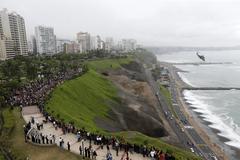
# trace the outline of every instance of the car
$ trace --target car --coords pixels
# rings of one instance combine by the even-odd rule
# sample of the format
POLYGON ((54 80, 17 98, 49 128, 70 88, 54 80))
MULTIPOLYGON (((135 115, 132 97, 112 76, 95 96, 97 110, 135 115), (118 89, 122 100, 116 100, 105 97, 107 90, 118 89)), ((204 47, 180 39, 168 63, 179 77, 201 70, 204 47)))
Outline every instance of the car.
POLYGON ((168 114, 168 112, 166 110, 165 113, 166 117, 168 114))
POLYGON ((214 160, 218 160, 216 156, 212 156, 210 157, 214 160))
POLYGON ((184 132, 184 130, 185 129, 181 128, 181 131, 184 132))
POLYGON ((190 148, 191 152, 194 153, 195 152, 193 148, 190 148))

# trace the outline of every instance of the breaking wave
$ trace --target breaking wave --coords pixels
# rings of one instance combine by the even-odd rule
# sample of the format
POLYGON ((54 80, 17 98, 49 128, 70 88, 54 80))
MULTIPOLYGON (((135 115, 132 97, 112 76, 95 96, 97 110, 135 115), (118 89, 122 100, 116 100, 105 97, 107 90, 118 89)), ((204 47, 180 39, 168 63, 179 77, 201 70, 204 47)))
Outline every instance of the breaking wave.
POLYGON ((212 106, 208 104, 201 100, 203 98, 202 97, 196 94, 195 94, 191 91, 186 90, 183 92, 186 102, 190 104, 189 106, 191 107, 193 111, 199 113, 203 120, 209 122, 209 127, 210 127, 219 131, 217 134, 222 137, 223 137, 229 140, 223 143, 233 147, 240 149, 240 127, 234 122, 232 118, 227 115, 229 114, 225 112, 219 113, 213 111, 217 108, 214 106, 212 106))

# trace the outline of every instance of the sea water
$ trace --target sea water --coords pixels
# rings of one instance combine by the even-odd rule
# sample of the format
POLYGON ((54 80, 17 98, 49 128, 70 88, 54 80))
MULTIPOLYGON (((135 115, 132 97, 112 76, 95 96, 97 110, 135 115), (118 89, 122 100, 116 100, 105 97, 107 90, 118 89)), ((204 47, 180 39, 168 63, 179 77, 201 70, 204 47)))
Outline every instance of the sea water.
MULTIPOLYGON (((176 63, 189 63, 186 65, 176 65, 176 67, 187 72, 180 72, 179 75, 182 79, 184 81, 190 85, 196 87, 240 87, 240 50, 230 50, 226 51, 202 51, 198 54, 204 55, 206 59, 206 63, 222 63, 220 64, 215 64, 197 65, 203 62, 196 56, 196 52, 180 52, 164 54, 156 54, 159 61, 171 62, 176 63), (194 64, 188 64, 193 62, 194 64)), ((233 90, 199 90, 191 91, 187 90, 183 91, 186 102, 188 102, 191 109, 195 112, 200 113, 203 120, 209 122, 209 127, 218 130, 218 135, 227 139, 224 142, 225 144, 235 148, 240 149, 240 90, 233 90)))

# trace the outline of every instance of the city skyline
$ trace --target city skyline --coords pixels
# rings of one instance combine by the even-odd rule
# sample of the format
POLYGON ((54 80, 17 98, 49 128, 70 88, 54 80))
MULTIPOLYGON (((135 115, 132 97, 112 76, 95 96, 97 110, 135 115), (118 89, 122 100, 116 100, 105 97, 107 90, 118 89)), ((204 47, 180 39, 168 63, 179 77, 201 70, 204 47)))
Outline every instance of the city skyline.
POLYGON ((109 54, 114 50, 119 50, 127 52, 129 51, 136 50, 137 45, 137 41, 134 39, 123 39, 120 41, 118 41, 118 44, 114 45, 114 41, 112 37, 107 37, 104 42, 99 35, 92 35, 88 32, 79 31, 76 35, 76 40, 73 41, 66 39, 57 38, 53 27, 48 26, 44 25, 39 25, 34 27, 34 33, 27 39, 26 33, 25 20, 21 15, 14 11, 10 11, 6 8, 3 8, 0 12, 0 60, 4 60, 13 58, 18 55, 22 55, 25 56, 29 54, 51 55, 59 53, 85 53, 91 50, 106 50, 109 54))
POLYGON ((65 38, 75 40, 75 33, 81 31, 86 31, 98 35, 106 37, 112 36, 114 39, 131 38, 137 39, 142 44, 148 46, 232 46, 239 45, 240 37, 240 20, 238 19, 240 2, 236 0, 218 0, 202 1, 198 0, 194 1, 186 0, 179 1, 173 0, 169 1, 145 0, 138 1, 134 0, 130 1, 112 1, 108 0, 98 1, 94 0, 86 1, 79 1, 73 0, 60 2, 55 0, 49 1, 35 1, 23 0, 20 4, 13 0, 1 0, 2 7, 16 11, 24 17, 26 22, 28 37, 33 31, 33 27, 39 25, 45 25, 54 27, 56 32, 57 38, 65 38), (43 4, 49 4, 44 7, 43 4), (54 6, 54 12, 51 10, 54 6))

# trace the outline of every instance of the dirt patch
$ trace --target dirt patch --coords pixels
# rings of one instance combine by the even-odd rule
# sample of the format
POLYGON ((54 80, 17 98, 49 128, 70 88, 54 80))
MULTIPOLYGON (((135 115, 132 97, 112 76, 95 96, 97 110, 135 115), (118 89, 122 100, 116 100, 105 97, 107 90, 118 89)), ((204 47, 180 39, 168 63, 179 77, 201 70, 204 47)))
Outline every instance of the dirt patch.
POLYGON ((105 76, 114 83, 118 90, 118 94, 121 100, 120 104, 117 106, 113 106, 109 114, 111 120, 106 120, 98 118, 96 121, 97 125, 102 128, 109 131, 127 131, 125 130, 133 131, 137 131, 152 137, 163 137, 167 135, 167 131, 164 128, 162 121, 160 117, 157 113, 154 106, 157 104, 157 100, 150 87, 146 81, 145 83, 145 77, 141 67, 138 63, 134 62, 128 65, 124 65, 124 67, 120 69, 113 71, 108 71, 108 76, 105 76))
POLYGON ((132 63, 127 64, 123 64, 122 67, 127 69, 127 70, 136 72, 141 73, 143 70, 142 66, 138 63, 135 61, 130 62, 132 63))

